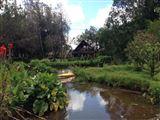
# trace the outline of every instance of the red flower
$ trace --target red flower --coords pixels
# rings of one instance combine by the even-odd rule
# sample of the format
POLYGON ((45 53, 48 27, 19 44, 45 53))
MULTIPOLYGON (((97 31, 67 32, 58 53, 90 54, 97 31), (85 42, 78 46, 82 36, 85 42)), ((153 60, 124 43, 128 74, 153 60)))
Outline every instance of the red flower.
POLYGON ((5 50, 7 49, 5 45, 3 43, 1 47, 0 48, 0 49, 5 50))
POLYGON ((6 56, 7 50, 6 46, 3 44, 0 48, 0 57, 2 57, 6 56))
POLYGON ((13 43, 10 43, 9 46, 10 49, 13 49, 14 46, 13 43))

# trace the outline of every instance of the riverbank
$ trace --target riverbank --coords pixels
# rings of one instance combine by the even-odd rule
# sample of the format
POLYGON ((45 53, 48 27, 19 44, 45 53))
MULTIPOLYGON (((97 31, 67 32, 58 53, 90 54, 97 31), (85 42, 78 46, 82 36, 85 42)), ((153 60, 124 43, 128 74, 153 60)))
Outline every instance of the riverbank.
POLYGON ((75 82, 77 83, 68 83, 64 85, 66 85, 69 97, 69 104, 70 105, 66 106, 66 110, 54 113, 54 112, 49 113, 47 120, 51 120, 55 119, 57 120, 66 118, 70 120, 126 120, 151 120, 153 117, 155 120, 159 118, 158 116, 160 112, 160 108, 157 106, 153 105, 144 98, 138 93, 134 93, 130 91, 117 88, 118 89, 107 87, 103 85, 92 83, 81 83, 75 82))
POLYGON ((160 75, 155 76, 155 77, 153 80, 147 73, 143 71, 139 72, 134 70, 134 69, 135 68, 130 65, 104 65, 104 67, 100 68, 96 67, 82 68, 76 68, 75 67, 74 72, 77 77, 77 80, 80 82, 93 82, 107 85, 108 86, 114 87, 118 87, 131 90, 138 91, 142 92, 152 103, 156 104, 160 104, 160 75))

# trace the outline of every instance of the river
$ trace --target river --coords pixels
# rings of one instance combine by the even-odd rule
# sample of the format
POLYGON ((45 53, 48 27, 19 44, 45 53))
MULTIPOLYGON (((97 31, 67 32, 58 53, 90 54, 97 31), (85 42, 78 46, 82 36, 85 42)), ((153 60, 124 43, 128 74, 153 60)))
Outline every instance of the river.
POLYGON ((140 93, 121 89, 109 88, 105 86, 101 85, 85 83, 83 84, 77 83, 71 84, 73 83, 67 83, 66 85, 68 90, 67 91, 69 95, 69 105, 67 106, 65 110, 57 112, 53 112, 47 115, 46 119, 49 120, 159 120, 160 118, 160 108, 157 106, 152 105, 152 104, 145 99, 140 93))

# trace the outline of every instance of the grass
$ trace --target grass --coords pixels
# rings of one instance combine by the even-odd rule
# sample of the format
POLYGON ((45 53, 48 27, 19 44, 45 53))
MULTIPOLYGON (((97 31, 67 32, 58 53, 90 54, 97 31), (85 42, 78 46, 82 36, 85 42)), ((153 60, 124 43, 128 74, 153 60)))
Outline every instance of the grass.
POLYGON ((134 67, 130 65, 104 65, 104 67, 100 68, 95 67, 83 68, 75 68, 74 71, 77 76, 77 80, 83 82, 94 82, 104 84, 108 85, 106 86, 118 87, 132 90, 139 91, 140 91, 147 94, 152 103, 160 103, 160 78, 158 74, 155 78, 155 80, 150 77, 150 75, 143 71, 139 72, 134 70, 134 67))

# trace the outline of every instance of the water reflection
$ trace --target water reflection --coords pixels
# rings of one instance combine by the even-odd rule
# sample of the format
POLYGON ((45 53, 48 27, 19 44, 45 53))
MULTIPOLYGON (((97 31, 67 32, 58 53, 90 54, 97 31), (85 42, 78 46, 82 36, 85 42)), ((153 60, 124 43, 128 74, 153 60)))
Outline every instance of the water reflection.
POLYGON ((91 92, 95 94, 91 94, 87 92, 81 92, 77 90, 73 89, 70 89, 68 92, 70 96, 70 102, 68 108, 68 114, 69 120, 107 120, 105 119, 109 120, 110 119, 110 115, 106 113, 105 107, 106 103, 100 95, 100 91, 97 91, 91 92))
POLYGON ((99 92, 98 92, 96 97, 97 97, 98 100, 100 105, 103 106, 108 105, 108 101, 105 101, 101 96, 99 92))
POLYGON ((70 97, 70 101, 68 107, 63 111, 58 111, 60 112, 50 114, 47 118, 47 119, 52 120, 141 120, 152 119, 153 117, 155 120, 160 112, 160 110, 157 106, 153 106, 144 99, 144 98, 137 94, 122 90, 116 89, 110 89, 95 85, 87 84, 67 84, 68 88, 68 93, 70 97))
POLYGON ((77 111, 82 111, 84 107, 84 103, 86 99, 86 94, 82 93, 80 93, 77 91, 69 91, 70 98, 70 102, 68 108, 68 110, 77 111))

